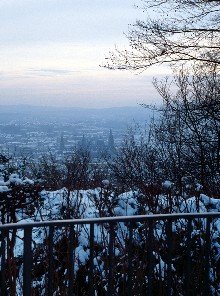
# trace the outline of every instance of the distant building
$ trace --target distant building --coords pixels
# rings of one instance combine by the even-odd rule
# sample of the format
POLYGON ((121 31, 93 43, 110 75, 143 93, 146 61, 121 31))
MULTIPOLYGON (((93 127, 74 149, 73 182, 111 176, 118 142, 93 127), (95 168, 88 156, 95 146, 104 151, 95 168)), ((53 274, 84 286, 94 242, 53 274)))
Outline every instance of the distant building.
POLYGON ((111 155, 115 153, 116 151, 115 147, 113 134, 111 128, 110 130, 109 137, 105 140, 107 141, 104 140, 102 135, 97 135, 87 138, 84 134, 82 138, 78 143, 78 149, 80 149, 82 151, 88 151, 91 153, 91 157, 93 158, 97 158, 102 157, 107 155, 111 155))
POLYGON ((93 148, 93 152, 95 152, 96 156, 96 157, 100 157, 104 155, 106 150, 106 146, 104 140, 101 138, 99 138, 95 140, 93 148))
POLYGON ((89 141, 87 139, 84 134, 83 135, 82 139, 78 142, 78 149, 82 151, 89 151, 90 149, 89 145, 89 141))
POLYGON ((61 133, 60 143, 59 152, 62 154, 64 152, 65 148, 64 140, 63 133, 61 133))
POLYGON ((107 152, 111 154, 111 155, 115 153, 116 152, 114 140, 113 133, 112 134, 112 129, 110 129, 109 137, 108 139, 108 143, 107 152))

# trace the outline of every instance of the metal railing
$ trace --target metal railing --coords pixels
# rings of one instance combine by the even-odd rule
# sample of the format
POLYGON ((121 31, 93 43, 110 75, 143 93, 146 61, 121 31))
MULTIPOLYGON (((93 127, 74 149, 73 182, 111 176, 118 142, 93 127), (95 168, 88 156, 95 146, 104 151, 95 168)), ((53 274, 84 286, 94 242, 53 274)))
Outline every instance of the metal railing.
MULTIPOLYGON (((184 295, 192 295, 190 291, 191 288, 190 283, 192 272, 196 273, 196 270, 192 270, 193 256, 192 236, 194 223, 200 221, 204 225, 203 247, 204 245, 203 264, 204 268, 203 273, 203 295, 210 295, 210 273, 213 268, 210 256, 212 247, 212 238, 211 236, 212 224, 216 219, 220 219, 220 213, 187 213, 183 214, 174 214, 146 215, 100 218, 86 219, 60 220, 54 221, 0 225, 1 237, 1 295, 14 295, 8 293, 7 282, 7 259, 9 255, 7 252, 7 238, 9 233, 13 231, 22 229, 24 231, 23 242, 23 284, 21 284, 23 290, 22 295, 28 296, 33 294, 33 284, 32 280, 33 268, 33 246, 32 235, 33 229, 46 227, 48 231, 48 236, 47 257, 48 261, 46 282, 44 291, 45 295, 54 295, 54 234, 57 227, 68 227, 68 239, 69 243, 67 269, 67 285, 68 295, 77 295, 74 289, 74 279, 75 275, 74 268, 74 255, 76 234, 75 227, 81 225, 89 225, 88 246, 89 251, 88 266, 88 295, 95 295, 95 290, 97 286, 94 281, 95 264, 94 264, 96 241, 94 238, 94 225, 105 226, 108 232, 108 240, 107 251, 108 255, 107 278, 105 281, 105 287, 106 295, 143 295, 143 291, 148 295, 154 295, 155 283, 154 284, 156 267, 155 256, 155 223, 159 223, 163 220, 166 231, 166 250, 164 250, 166 261, 165 267, 166 275, 160 276, 165 286, 164 295, 174 295, 176 283, 173 279, 174 265, 173 251, 174 247, 177 243, 174 239, 174 235, 177 230, 173 229, 175 222, 180 221, 185 223, 185 247, 183 279, 184 281, 184 295), (127 268, 126 281, 126 292, 120 292, 115 287, 115 248, 116 230, 118 223, 124 223, 127 228, 127 238, 126 242, 127 246, 126 264, 127 268), (135 250, 134 237, 137 230, 137 226, 144 226, 145 235, 142 244, 147 247, 143 251, 143 261, 145 260, 143 281, 146 289, 141 292, 135 292, 133 289, 134 281, 138 279, 133 268, 134 264, 135 250)), ((121 259, 121 265, 125 264, 124 259, 121 259)))

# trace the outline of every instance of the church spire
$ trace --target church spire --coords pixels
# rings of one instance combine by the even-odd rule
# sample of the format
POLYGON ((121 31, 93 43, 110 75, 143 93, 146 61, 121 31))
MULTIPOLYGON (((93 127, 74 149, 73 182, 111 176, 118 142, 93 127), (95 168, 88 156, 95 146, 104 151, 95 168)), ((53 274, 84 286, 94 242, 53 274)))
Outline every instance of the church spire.
POLYGON ((63 132, 61 133, 60 146, 60 151, 62 154, 65 148, 64 141, 63 132))
POLYGON ((110 131, 108 141, 108 149, 110 153, 114 153, 115 151, 114 137, 113 136, 112 129, 110 129, 110 131))

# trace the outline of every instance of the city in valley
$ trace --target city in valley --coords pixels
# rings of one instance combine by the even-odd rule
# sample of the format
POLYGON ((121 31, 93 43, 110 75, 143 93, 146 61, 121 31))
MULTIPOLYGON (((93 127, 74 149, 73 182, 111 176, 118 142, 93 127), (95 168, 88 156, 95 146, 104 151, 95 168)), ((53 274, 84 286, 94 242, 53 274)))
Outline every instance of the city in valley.
POLYGON ((116 151, 131 126, 143 126, 150 123, 150 119, 152 115, 152 111, 141 106, 133 107, 110 108, 102 109, 66 108, 44 107, 40 107, 24 105, 16 106, 1 106, 0 111, 0 149, 1 153, 10 153, 17 157, 24 156, 29 156, 36 158, 43 154, 51 153, 58 156, 67 154, 77 148, 90 151, 92 158, 97 158, 106 152, 111 154, 116 151))

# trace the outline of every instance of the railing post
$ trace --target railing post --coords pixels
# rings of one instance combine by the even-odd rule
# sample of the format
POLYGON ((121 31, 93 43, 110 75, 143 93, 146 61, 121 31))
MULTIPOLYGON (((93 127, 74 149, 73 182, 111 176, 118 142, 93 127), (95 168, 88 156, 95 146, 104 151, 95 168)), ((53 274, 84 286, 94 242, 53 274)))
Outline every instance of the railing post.
POLYGON ((109 267, 108 284, 108 296, 113 296, 113 266, 114 250, 113 251, 114 245, 114 223, 110 223, 110 228, 109 245, 109 267))
POLYGON ((24 263, 23 282, 23 295, 27 296, 31 296, 32 278, 32 245, 31 247, 32 241, 32 228, 31 226, 29 227, 25 227, 24 230, 24 263))
POLYGON ((129 237, 128 254, 128 287, 127 294, 128 296, 132 296, 133 295, 132 292, 133 283, 132 278, 132 244, 133 228, 133 223, 131 223, 133 222, 129 223, 129 237))
POLYGON ((209 275, 210 269, 210 262, 209 264, 210 256, 211 243, 210 234, 210 226, 211 220, 212 219, 208 218, 206 220, 206 237, 205 254, 205 266, 204 283, 204 295, 209 295, 210 291, 210 282, 209 284, 210 279, 209 275))
POLYGON ((172 259, 172 220, 170 219, 168 219, 167 232, 167 242, 168 254, 167 271, 167 280, 166 295, 169 296, 171 295, 171 283, 172 279, 171 275, 172 259))
POLYGON ((69 238, 69 251, 68 274, 68 294, 69 296, 73 296, 74 295, 73 292, 74 273, 74 268, 73 251, 73 247, 75 238, 75 234, 74 225, 70 225, 69 238))
POLYGON ((5 256, 6 246, 5 239, 6 235, 6 231, 2 230, 1 233, 1 291, 0 295, 5 296, 7 295, 6 291, 5 278, 5 256))
POLYGON ((186 240, 187 246, 187 250, 186 267, 185 282, 186 292, 186 296, 189 296, 190 294, 190 285, 191 263, 191 242, 192 224, 192 218, 188 219, 187 232, 187 242, 186 240))
POLYGON ((54 226, 49 226, 49 261, 48 278, 48 296, 54 295, 53 294, 53 238, 54 230, 54 226))
POLYGON ((149 221, 148 244, 148 295, 150 296, 154 295, 152 294, 153 290, 152 287, 153 287, 152 283, 153 267, 153 250, 152 246, 153 240, 153 221, 151 218, 149 221))
POLYGON ((89 295, 92 296, 94 295, 93 280, 94 282, 94 272, 93 274, 94 268, 94 236, 94 223, 91 223, 90 226, 90 251, 89 268, 89 295))

